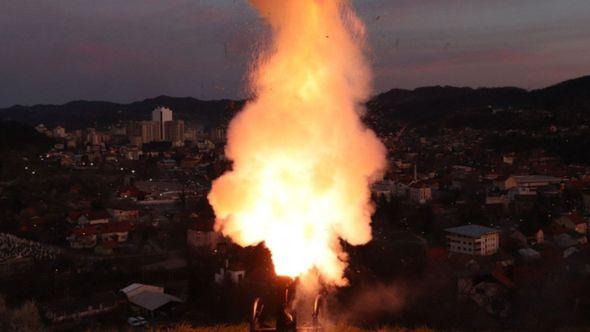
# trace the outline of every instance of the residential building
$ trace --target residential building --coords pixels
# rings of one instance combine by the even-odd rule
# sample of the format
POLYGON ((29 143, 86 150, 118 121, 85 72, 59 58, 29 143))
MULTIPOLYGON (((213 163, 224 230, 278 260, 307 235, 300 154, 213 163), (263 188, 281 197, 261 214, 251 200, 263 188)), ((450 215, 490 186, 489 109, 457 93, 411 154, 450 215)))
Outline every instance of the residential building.
POLYGON ((169 121, 165 123, 165 133, 164 140, 172 142, 184 142, 184 136, 185 128, 184 121, 180 120, 174 121, 169 121))
POLYGON ((163 288, 157 286, 134 283, 120 290, 127 298, 132 308, 150 316, 154 316, 158 311, 162 310, 171 305, 182 302, 179 298, 165 293, 163 288))
POLYGON ((194 128, 186 128, 185 126, 184 136, 184 140, 189 141, 193 141, 197 140, 197 130, 194 128))
POLYGON ((572 231, 586 235, 588 226, 586 220, 578 214, 574 212, 575 213, 569 213, 562 216, 554 221, 556 225, 560 226, 570 231, 572 231))
POLYGON ((187 244, 189 248, 194 251, 205 248, 212 250, 217 249, 218 245, 226 243, 226 240, 221 233, 212 230, 208 230, 203 228, 197 229, 187 229, 187 244))
POLYGON ((432 188, 424 183, 417 183, 410 186, 410 190, 409 191, 410 195, 410 199, 415 202, 420 204, 424 204, 432 200, 433 196, 433 192, 432 188))
MULTIPOLYGON (((134 144, 134 142, 133 141, 138 139, 139 137, 140 141, 142 135, 140 122, 139 122, 132 121, 127 123, 126 132, 127 137, 128 137, 132 144, 134 144)), ((140 144, 138 145, 141 145, 141 141, 140 144)))
POLYGON ((482 256, 492 255, 498 252, 500 240, 500 232, 495 229, 478 225, 464 225, 462 226, 445 229, 446 233, 447 243, 449 251, 452 252, 471 255, 482 256))
POLYGON ((103 225, 97 230, 100 234, 101 241, 106 242, 113 242, 117 243, 126 242, 128 239, 128 233, 133 229, 133 225, 128 221, 122 221, 120 222, 116 222, 103 225))
POLYGON ((129 222, 125 221, 117 222, 103 224, 97 224, 93 225, 89 224, 79 227, 73 229, 71 235, 66 239, 70 242, 70 246, 77 249, 92 248, 98 244, 99 240, 103 243, 111 243, 115 244, 127 241, 129 232, 133 229, 133 225, 129 222))
POLYGON ((521 258, 526 262, 532 262, 541 259, 541 256, 539 252, 531 248, 522 248, 517 251, 521 258))
POLYGON ((67 220, 71 223, 75 223, 79 225, 88 225, 105 224, 110 221, 111 215, 105 210, 94 210, 90 211, 73 211, 68 214, 67 220))
POLYGON ((505 180, 504 185, 502 189, 507 189, 518 188, 522 191, 526 190, 535 192, 538 188, 546 186, 553 184, 560 184, 562 181, 562 179, 557 177, 538 175, 519 175, 517 176, 511 176, 505 180))
MULTIPOLYGON (((141 135, 137 136, 128 136, 129 141, 131 145, 136 146, 140 146, 143 144, 143 140, 141 135)), ((132 155, 127 157, 127 159, 134 160, 138 160, 139 158, 139 153, 132 155)))
MULTIPOLYGON (((142 144, 141 137, 139 137, 139 141, 133 142, 131 142, 132 146, 122 148, 120 152, 124 159, 131 160, 139 160, 140 156, 143 152, 137 147, 142 144), (136 143, 140 143, 138 145, 134 144, 136 143)), ((137 136, 134 136, 133 139, 137 139, 137 136)), ((130 140, 131 141, 131 137, 130 140)))
POLYGON ((393 195, 394 188, 395 184, 391 181, 388 181, 384 180, 379 182, 375 183, 371 186, 371 191, 374 196, 378 198, 383 198, 387 200, 388 201, 390 201, 393 195))
POLYGON ((103 135, 93 130, 89 132, 88 132, 86 140, 86 142, 93 146, 99 146, 103 143, 104 139, 103 135))
POLYGON ((558 246, 562 248, 567 248, 575 246, 580 246, 588 244, 587 236, 574 232, 570 233, 565 233, 559 234, 554 236, 553 239, 558 246))
POLYGON ((225 141, 227 133, 226 128, 221 127, 217 127, 217 128, 212 129, 210 133, 211 140, 214 142, 221 142, 225 141))
POLYGON ((176 181, 139 181, 135 182, 135 187, 142 192, 146 194, 146 198, 155 199, 178 199, 181 194, 182 196, 184 189, 184 184, 180 182, 176 181))
POLYGON ((155 141, 162 141, 162 131, 161 127, 159 123, 154 121, 142 121, 139 123, 142 142, 147 143, 155 141))
POLYGON ((502 159, 503 163, 510 165, 513 165, 515 161, 516 158, 514 153, 509 153, 511 154, 506 154, 502 156, 502 159))
POLYGON ((508 199, 505 193, 499 192, 488 192, 486 196, 485 204, 488 205, 497 205, 506 206, 508 203, 508 199))
POLYGON ((239 284, 244 280, 245 276, 245 269, 241 263, 237 262, 233 262, 230 264, 226 259, 224 267, 220 268, 218 272, 215 272, 214 279, 217 284, 222 284, 227 281, 231 282, 233 284, 239 284))
POLYGON ((137 209, 124 209, 115 208, 111 209, 108 209, 109 212, 113 217, 115 221, 137 221, 139 218, 139 210, 137 209))
POLYGON ((215 144, 209 140, 198 140, 196 144, 199 151, 203 152, 207 152, 212 150, 215 148, 215 144))
POLYGON ((92 248, 96 246, 98 242, 98 237, 96 232, 85 227, 75 228, 72 233, 67 239, 70 243, 70 247, 76 249, 85 249, 92 248))

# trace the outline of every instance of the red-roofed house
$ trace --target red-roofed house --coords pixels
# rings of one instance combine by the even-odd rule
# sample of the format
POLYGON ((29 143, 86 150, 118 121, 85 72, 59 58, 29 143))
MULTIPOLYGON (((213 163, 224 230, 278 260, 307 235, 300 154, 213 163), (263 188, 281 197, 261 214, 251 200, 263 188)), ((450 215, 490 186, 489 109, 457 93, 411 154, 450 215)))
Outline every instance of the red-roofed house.
POLYGON ((133 230, 133 225, 129 222, 123 221, 121 222, 91 225, 89 224, 75 228, 67 239, 70 243, 70 247, 79 249, 86 248, 92 248, 96 246, 99 240, 104 243, 107 242, 115 242, 119 243, 127 241, 129 231, 133 230))
POLYGON ((92 225, 101 224, 105 224, 110 221, 111 215, 105 210, 98 210, 96 211, 73 211, 68 214, 67 220, 71 223, 76 223, 79 225, 85 225, 89 224, 92 225))
POLYGON ((70 213, 69 211, 67 218, 66 218, 68 222, 73 223, 77 223, 79 218, 83 215, 83 211, 71 211, 70 213))
POLYGON ((100 237, 102 241, 106 241, 123 242, 127 241, 128 237, 128 233, 133 229, 133 225, 127 221, 123 221, 115 223, 110 223, 103 225, 99 226, 100 237))

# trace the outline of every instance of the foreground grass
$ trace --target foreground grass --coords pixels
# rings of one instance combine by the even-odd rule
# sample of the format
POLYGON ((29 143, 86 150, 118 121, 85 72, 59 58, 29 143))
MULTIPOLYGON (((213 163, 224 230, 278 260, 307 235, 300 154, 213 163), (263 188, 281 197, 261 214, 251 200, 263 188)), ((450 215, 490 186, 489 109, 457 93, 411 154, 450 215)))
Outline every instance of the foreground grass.
POLYGON ((246 324, 236 325, 222 325, 206 327, 194 327, 188 324, 181 324, 169 329, 157 329, 153 332, 165 332, 163 331, 170 332, 248 332, 250 327, 246 324))
MULTIPOLYGON (((228 332, 248 332, 250 327, 246 324, 225 326, 223 325, 206 327, 194 327, 188 324, 181 324, 174 327, 166 329, 157 329, 153 332, 228 332)), ((324 331, 327 332, 434 332, 434 330, 424 327, 411 329, 400 327, 383 327, 369 330, 347 325, 334 325, 330 324, 324 326, 324 331)))
POLYGON ((188 324, 184 323, 169 329, 157 329, 153 332, 165 332, 163 331, 170 332, 248 332, 250 327, 246 324, 236 325, 221 325, 206 327, 194 327, 188 324))
MULTIPOLYGON (((425 327, 409 328, 394 326, 386 326, 374 329, 365 329, 343 324, 336 325, 324 325, 324 332, 435 332, 436 330, 425 327)), ((188 324, 180 324, 174 327, 165 329, 155 329, 150 331, 155 332, 233 332, 249 332, 249 328, 248 324, 234 325, 222 325, 206 327, 194 327, 188 324)), ((590 327, 583 326, 585 327, 565 327, 557 329, 558 332, 590 332, 590 327)), ((504 330, 504 332, 511 331, 520 331, 518 330, 504 330)), ((451 331, 459 332, 463 330, 453 330, 451 331)), ((488 332, 494 332, 494 330, 488 330, 488 332)))

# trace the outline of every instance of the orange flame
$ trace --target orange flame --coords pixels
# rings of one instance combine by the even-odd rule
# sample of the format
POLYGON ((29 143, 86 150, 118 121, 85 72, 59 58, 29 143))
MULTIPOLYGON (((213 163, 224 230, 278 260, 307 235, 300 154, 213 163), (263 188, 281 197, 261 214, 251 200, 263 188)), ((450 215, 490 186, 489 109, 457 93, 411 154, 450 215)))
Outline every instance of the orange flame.
POLYGON ((271 252, 277 275, 296 277, 315 270, 327 284, 346 285, 343 275, 347 258, 340 245, 340 239, 354 245, 366 244, 371 238, 370 217, 373 211, 369 186, 380 177, 385 166, 385 149, 373 132, 365 128, 360 120, 362 104, 370 94, 370 71, 364 59, 362 49, 364 26, 352 11, 348 2, 341 0, 251 0, 253 4, 272 26, 273 42, 268 55, 252 71, 252 86, 257 96, 230 123, 226 156, 233 161, 233 169, 216 180, 208 197, 217 216, 216 227, 243 247, 264 242, 271 252))

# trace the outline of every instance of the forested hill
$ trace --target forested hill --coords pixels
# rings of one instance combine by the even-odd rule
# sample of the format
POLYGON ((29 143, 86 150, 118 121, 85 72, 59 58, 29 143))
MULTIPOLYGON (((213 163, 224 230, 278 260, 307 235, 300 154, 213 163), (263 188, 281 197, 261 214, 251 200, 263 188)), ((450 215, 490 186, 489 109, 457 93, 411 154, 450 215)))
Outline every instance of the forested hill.
MULTIPOLYGON (((438 120, 451 114, 488 108, 533 108, 557 112, 590 112, 590 75, 575 79, 566 81, 543 89, 529 91, 512 87, 486 88, 474 88, 442 86, 425 87, 412 90, 394 89, 377 95, 368 102, 369 116, 386 121, 390 120, 420 123, 438 120)), ((209 127, 227 123, 232 116, 243 107, 245 101, 222 100, 204 101, 189 97, 178 97, 160 96, 155 98, 124 104, 100 101, 75 101, 60 105, 44 105, 24 106, 16 105, 8 108, 0 109, 0 120, 21 122, 31 125, 42 123, 49 127, 59 124, 71 128, 105 125, 119 121, 149 119, 151 110, 158 106, 167 106, 174 110, 176 118, 195 121, 209 127)))

